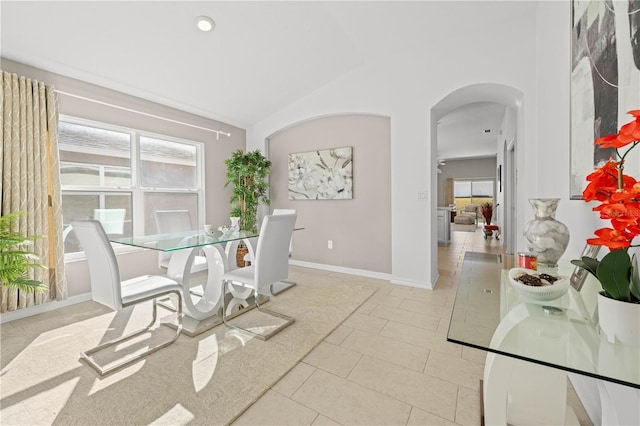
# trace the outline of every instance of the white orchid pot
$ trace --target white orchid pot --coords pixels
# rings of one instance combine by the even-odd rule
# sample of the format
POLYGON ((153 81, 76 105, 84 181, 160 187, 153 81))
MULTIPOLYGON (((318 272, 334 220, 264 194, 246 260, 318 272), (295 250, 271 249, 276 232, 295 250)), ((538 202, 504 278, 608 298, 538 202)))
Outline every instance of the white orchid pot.
POLYGON ((610 343, 618 343, 635 347, 640 347, 640 304, 621 301, 604 296, 603 292, 598 293, 598 302, 599 322, 600 328, 610 343))

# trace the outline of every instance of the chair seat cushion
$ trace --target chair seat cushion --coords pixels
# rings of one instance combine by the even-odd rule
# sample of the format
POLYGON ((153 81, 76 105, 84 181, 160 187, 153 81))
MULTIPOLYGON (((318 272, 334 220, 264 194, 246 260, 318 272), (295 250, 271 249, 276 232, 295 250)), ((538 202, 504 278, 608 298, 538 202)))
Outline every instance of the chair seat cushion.
POLYGON ((181 291, 182 286, 174 281, 168 278, 160 276, 154 276, 146 275, 123 281, 121 290, 122 302, 125 305, 136 302, 138 300, 153 296, 157 294, 174 290, 181 291))
POLYGON ((222 278, 224 280, 240 282, 250 287, 254 287, 254 279, 255 271, 253 265, 247 267, 235 269, 224 274, 222 278))
POLYGON ((459 215, 454 217, 454 223, 459 224, 475 224, 475 218, 471 216, 465 215, 459 215))
POLYGON ((499 226, 495 225, 486 225, 485 224, 484 229, 489 230, 498 230, 499 228, 499 226))

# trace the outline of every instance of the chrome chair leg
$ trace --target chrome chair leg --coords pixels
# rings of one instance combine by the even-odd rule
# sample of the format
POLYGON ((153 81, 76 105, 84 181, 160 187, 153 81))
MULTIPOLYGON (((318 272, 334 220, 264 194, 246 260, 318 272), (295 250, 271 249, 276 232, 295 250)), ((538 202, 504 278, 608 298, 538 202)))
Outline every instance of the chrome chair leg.
POLYGON ((182 295, 179 291, 173 290, 163 294, 157 295, 143 299, 140 299, 128 304, 123 304, 124 307, 150 300, 153 300, 153 306, 152 319, 148 326, 126 335, 106 342, 100 345, 81 353, 82 358, 102 376, 107 374, 141 359, 150 354, 171 344, 177 340, 182 331, 183 325, 182 295), (152 326, 156 323, 157 317, 157 298, 169 295, 173 293, 178 296, 178 302, 177 317, 178 323, 175 334, 172 338, 141 353, 124 360, 112 366, 107 368, 98 364, 92 355, 106 348, 131 339, 144 333, 149 331, 152 326))
POLYGON ((232 324, 227 320, 225 307, 226 303, 226 293, 227 281, 222 279, 222 287, 223 285, 222 294, 223 299, 222 308, 222 317, 224 325, 230 328, 243 331, 261 340, 265 341, 295 322, 295 319, 281 313, 263 308, 259 305, 259 296, 254 289, 254 298, 255 306, 259 311, 271 316, 286 320, 285 323, 266 334, 261 334, 245 328, 232 324))

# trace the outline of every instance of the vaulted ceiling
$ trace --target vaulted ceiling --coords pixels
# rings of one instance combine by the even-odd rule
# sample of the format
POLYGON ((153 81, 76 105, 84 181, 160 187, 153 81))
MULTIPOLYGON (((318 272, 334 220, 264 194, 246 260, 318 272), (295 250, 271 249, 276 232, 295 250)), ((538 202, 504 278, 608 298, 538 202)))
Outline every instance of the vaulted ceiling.
MULTIPOLYGON (((98 2, 94 1, 2 1, 0 7, 2 56, 12 60, 90 82, 231 124, 246 128, 337 78, 365 64, 382 60, 396 52, 415 51, 428 56, 430 49, 448 48, 446 42, 460 27, 477 28, 479 35, 486 26, 527 11, 518 6, 524 2, 450 1, 357 1, 353 2, 321 1, 261 1, 257 2, 185 1, 98 2), (215 29, 208 33, 197 31, 194 21, 199 14, 209 16, 216 22, 215 29)), ((499 109, 483 105, 481 114, 469 108, 458 113, 464 125, 486 118, 490 123, 478 123, 469 131, 494 125, 499 109)))

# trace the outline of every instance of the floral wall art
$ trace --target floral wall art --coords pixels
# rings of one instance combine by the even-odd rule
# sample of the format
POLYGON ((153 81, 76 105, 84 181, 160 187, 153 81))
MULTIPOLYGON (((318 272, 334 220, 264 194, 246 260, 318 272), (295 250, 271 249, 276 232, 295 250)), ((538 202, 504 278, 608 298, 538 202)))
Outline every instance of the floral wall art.
POLYGON ((610 157, 615 155, 615 149, 595 146, 593 140, 617 132, 620 118, 627 120, 627 111, 637 109, 640 104, 640 2, 636 0, 571 0, 572 33, 571 44, 571 56, 572 66, 571 77, 570 194, 571 199, 581 199, 586 177, 596 167, 602 166, 610 157))
POLYGON ((353 168, 352 147, 342 147, 338 148, 288 154, 288 192, 290 200, 352 199, 353 189, 352 172, 353 168))

